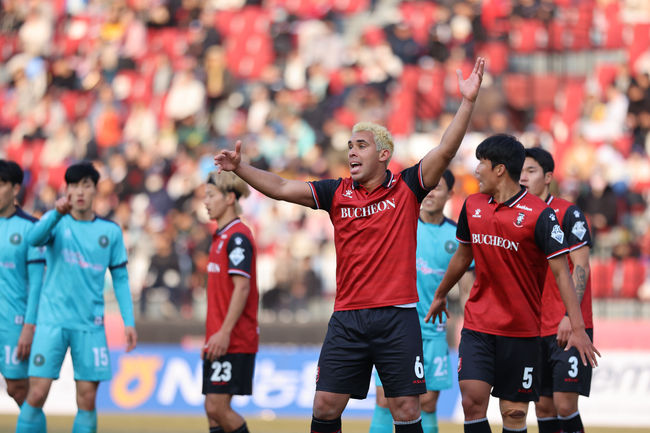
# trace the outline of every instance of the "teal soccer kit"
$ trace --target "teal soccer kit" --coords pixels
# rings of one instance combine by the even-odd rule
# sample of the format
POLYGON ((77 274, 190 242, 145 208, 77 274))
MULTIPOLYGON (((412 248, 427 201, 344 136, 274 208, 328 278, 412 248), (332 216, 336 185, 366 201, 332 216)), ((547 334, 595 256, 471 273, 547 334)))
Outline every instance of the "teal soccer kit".
POLYGON ((0 251, 0 321, 0 372, 6 379, 22 379, 27 378, 28 360, 21 361, 16 357, 17 345, 24 323, 35 324, 37 310, 43 275, 43 271, 45 260, 41 249, 29 246, 27 239, 37 220, 17 207, 15 212, 9 218, 0 218, 0 237, 2 244, 0 251))
POLYGON ((47 246, 45 255, 47 267, 37 319, 37 326, 30 357, 29 376, 58 379, 61 365, 68 347, 70 347, 75 380, 96 381, 111 379, 110 359, 104 329, 104 291, 106 271, 110 269, 115 293, 125 326, 134 326, 133 308, 131 300, 126 266, 127 256, 120 227, 113 222, 97 217, 89 221, 76 220, 70 215, 62 215, 55 210, 45 214, 32 231, 28 241, 34 246, 47 246))

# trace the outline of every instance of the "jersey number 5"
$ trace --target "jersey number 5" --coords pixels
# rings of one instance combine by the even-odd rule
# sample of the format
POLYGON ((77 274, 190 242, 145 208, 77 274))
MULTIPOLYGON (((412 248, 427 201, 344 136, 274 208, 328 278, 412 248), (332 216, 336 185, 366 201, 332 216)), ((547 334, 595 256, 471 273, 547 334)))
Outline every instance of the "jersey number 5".
POLYGON ((532 374, 534 369, 533 367, 525 367, 524 369, 522 385, 524 389, 530 389, 532 385, 533 378, 532 374))

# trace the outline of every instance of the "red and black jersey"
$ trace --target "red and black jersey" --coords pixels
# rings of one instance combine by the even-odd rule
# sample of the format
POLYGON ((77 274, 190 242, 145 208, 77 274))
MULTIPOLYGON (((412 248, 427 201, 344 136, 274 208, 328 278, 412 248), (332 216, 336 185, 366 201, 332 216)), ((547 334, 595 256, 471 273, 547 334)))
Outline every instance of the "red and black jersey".
POLYGON ((212 240, 209 255, 207 293, 206 341, 220 329, 228 311, 234 288, 231 275, 239 275, 250 279, 250 290, 245 307, 230 335, 230 343, 227 353, 254 353, 258 352, 259 332, 257 317, 259 297, 256 280, 256 249, 250 229, 237 218, 215 233, 212 240))
MULTIPOLYGON (((592 247, 590 232, 585 216, 574 204, 566 200, 550 195, 545 202, 553 209, 557 216, 571 252, 582 247, 592 247)), ((549 268, 546 278, 542 299, 542 315, 541 336, 556 335, 559 323, 565 314, 566 309, 561 298, 557 284, 553 274, 549 268)), ((587 329, 593 328, 591 289, 591 280, 588 276, 585 290, 581 304, 582 315, 587 329)), ((570 271, 573 272, 574 266, 569 256, 570 271)))
POLYGON ((419 163, 395 175, 388 170, 383 184, 370 192, 350 178, 309 182, 317 208, 328 211, 334 227, 337 258, 335 311, 362 309, 416 303, 418 299, 416 285, 416 252, 417 226, 420 204, 428 192, 422 181, 421 165, 419 163))
POLYGON ((471 245, 475 263, 476 279, 465 307, 464 328, 489 334, 512 337, 532 337, 540 335, 542 289, 548 267, 547 259, 566 253, 568 249, 564 234, 558 223, 555 213, 540 199, 522 188, 515 196, 503 203, 497 203, 490 195, 476 194, 467 197, 460 214, 457 229, 457 238, 460 242, 471 245))

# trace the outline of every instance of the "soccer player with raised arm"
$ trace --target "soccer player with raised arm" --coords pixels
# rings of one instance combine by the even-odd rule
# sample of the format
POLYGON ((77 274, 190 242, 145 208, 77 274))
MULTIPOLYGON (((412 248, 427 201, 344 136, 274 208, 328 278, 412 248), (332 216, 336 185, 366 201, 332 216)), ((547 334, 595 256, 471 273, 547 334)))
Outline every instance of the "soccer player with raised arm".
POLYGON ((206 318, 206 333, 203 354, 203 392, 205 396, 205 409, 208 419, 210 433, 249 433, 244 418, 231 408, 232 395, 251 395, 255 360, 258 349, 259 335, 257 316, 259 298, 256 277, 256 249, 251 230, 239 218, 240 211, 239 198, 248 196, 250 192, 248 184, 231 172, 211 172, 207 179, 204 202, 210 219, 218 222, 218 229, 213 236, 209 255, 207 293, 208 306, 206 318))
MULTIPOLYGON (((437 320, 432 323, 425 323, 424 320, 436 289, 439 284, 453 254, 457 248, 458 242, 455 237, 457 224, 444 216, 443 211, 446 203, 453 193, 454 177, 450 170, 445 170, 437 186, 429 192, 422 202, 417 231, 417 249, 416 256, 418 301, 417 308, 422 335, 424 362, 423 361, 427 392, 420 396, 422 427, 424 433, 438 433, 438 424, 436 411, 438 398, 441 390, 452 388, 452 370, 449 357, 449 347, 447 341, 447 322, 444 316, 441 322, 437 320)), ((393 433, 393 420, 388 407, 380 378, 375 373, 375 380, 377 387, 377 400, 369 431, 371 433, 393 433)), ((473 270, 469 269, 459 282, 461 299, 466 299, 474 280, 473 270)))
MULTIPOLYGON (((540 398, 536 405, 536 412, 540 433, 573 432, 583 432, 584 430, 578 407, 579 395, 589 396, 592 373, 592 366, 586 366, 579 362, 579 354, 574 347, 567 351, 563 350, 571 332, 571 327, 554 278, 549 270, 546 279, 542 299, 542 320, 541 324, 542 356, 540 398)), ((555 212, 569 247, 569 263, 576 292, 581 309, 587 333, 593 342, 593 327, 589 257, 592 243, 588 225, 583 213, 573 203, 554 196, 550 193, 550 185, 553 179, 554 163, 552 155, 544 149, 538 148, 526 149, 526 156, 520 181, 530 192, 546 202, 555 212)))
POLYGON ((337 261, 337 286, 334 309, 318 362, 311 432, 332 433, 341 432, 341 415, 350 398, 362 399, 366 396, 374 364, 381 378, 397 433, 422 432, 420 414, 419 395, 426 392, 419 321, 415 306, 417 301, 415 257, 417 223, 421 202, 431 188, 435 187, 456 152, 467 129, 484 70, 484 59, 478 58, 468 79, 463 80, 461 72, 457 71, 462 101, 456 114, 437 147, 428 152, 419 163, 398 173, 386 170, 393 152, 392 136, 384 127, 371 123, 360 123, 355 125, 348 143, 350 177, 306 182, 285 179, 277 175, 254 167, 241 161, 241 142, 236 142, 234 151, 224 150, 215 155, 215 162, 220 170, 232 171, 256 189, 269 197, 327 211, 334 226, 337 261))
POLYGON ((46 246, 46 270, 37 318, 37 324, 29 362, 29 391, 18 418, 16 433, 46 432, 44 414, 42 410, 53 380, 57 379, 68 347, 73 361, 78 411, 73 424, 72 433, 89 433, 97 431, 96 396, 99 382, 111 378, 110 361, 104 327, 104 282, 107 269, 111 272, 114 289, 124 323, 128 353, 135 347, 137 336, 134 325, 133 309, 126 266, 127 256, 120 227, 115 223, 97 216, 93 210, 93 201, 96 194, 99 174, 91 163, 84 162, 69 166, 65 173, 66 195, 56 201, 54 210, 47 212, 31 231, 28 240, 31 246, 46 246))
POLYGON ((479 193, 471 195, 465 201, 458 220, 457 237, 460 243, 436 292, 426 320, 446 313, 446 295, 474 260, 476 279, 465 307, 464 322, 459 349, 458 376, 465 419, 464 432, 469 433, 491 432, 486 416, 490 393, 498 398, 505 432, 526 432, 526 418, 529 402, 539 399, 541 300, 546 274, 549 266, 555 278, 572 327, 566 348, 576 348, 583 364, 597 365, 596 350, 587 334, 566 259, 569 248, 554 211, 518 183, 525 157, 524 147, 516 138, 502 133, 486 138, 475 150, 479 162, 475 172, 479 182, 479 193))
POLYGON ((28 245, 27 236, 37 220, 16 205, 16 199, 20 191, 23 178, 23 170, 14 161, 0 160, 0 237, 3 241, 0 250, 0 306, 0 371, 5 379, 8 393, 20 407, 27 395, 28 383, 28 360, 34 333, 36 315, 41 287, 45 260, 41 251, 28 245))

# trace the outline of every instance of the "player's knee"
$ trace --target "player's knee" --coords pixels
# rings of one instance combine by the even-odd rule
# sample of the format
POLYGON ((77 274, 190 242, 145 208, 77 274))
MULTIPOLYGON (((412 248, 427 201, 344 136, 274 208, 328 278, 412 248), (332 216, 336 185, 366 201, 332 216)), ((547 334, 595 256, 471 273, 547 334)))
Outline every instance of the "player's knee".
POLYGON ((567 417, 573 414, 578 411, 577 398, 576 401, 569 400, 557 401, 555 404, 558 416, 567 417))
POLYGON ((7 391, 8 395, 16 401, 20 406, 25 399, 27 394, 27 383, 22 381, 7 381, 7 391))
POLYGON ((437 399, 428 397, 428 394, 423 394, 420 398, 420 407, 422 411, 429 413, 433 413, 436 411, 437 405, 437 399))
POLYGON ((336 401, 330 398, 321 395, 317 395, 314 400, 313 410, 313 414, 315 418, 323 420, 333 420, 341 416, 343 409, 339 407, 336 401))
POLYGON ((515 422, 520 422, 525 419, 527 415, 526 411, 521 409, 515 408, 507 408, 502 410, 501 414, 504 421, 509 419, 515 422))
POLYGON ((27 400, 31 407, 43 407, 47 398, 48 390, 37 387, 30 387, 27 393, 27 400))
POLYGON ((403 397, 394 398, 389 404, 394 420, 399 421, 409 421, 417 419, 420 415, 420 409, 419 398, 416 396, 409 396, 403 397))
POLYGON ((87 411, 91 411, 95 410, 95 404, 96 392, 94 391, 86 390, 84 391, 78 391, 77 396, 77 402, 78 408, 87 411))
POLYGON ((535 405, 535 412, 537 418, 549 418, 554 417, 557 415, 554 404, 552 399, 548 398, 540 397, 540 399, 535 405))
POLYGON ((462 405, 463 409, 466 419, 475 419, 484 418, 487 406, 485 404, 482 400, 477 398, 471 394, 466 394, 462 396, 462 405))

